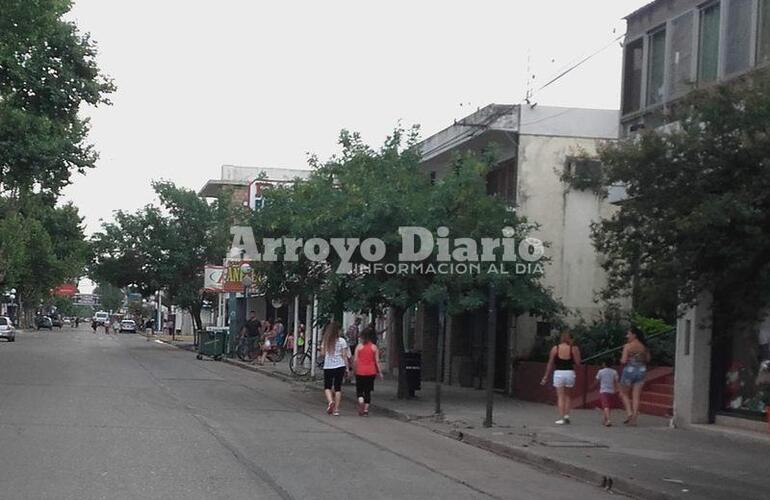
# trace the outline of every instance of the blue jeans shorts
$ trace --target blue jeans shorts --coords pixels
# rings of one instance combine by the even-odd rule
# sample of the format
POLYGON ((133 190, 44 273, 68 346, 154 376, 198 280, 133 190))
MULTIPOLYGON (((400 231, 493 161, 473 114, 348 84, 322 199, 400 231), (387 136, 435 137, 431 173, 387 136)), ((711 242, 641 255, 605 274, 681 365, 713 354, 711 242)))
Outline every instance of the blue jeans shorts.
POLYGON ((623 369, 620 380, 620 385, 631 386, 635 384, 643 383, 645 378, 646 372, 646 366, 642 365, 626 365, 623 369))

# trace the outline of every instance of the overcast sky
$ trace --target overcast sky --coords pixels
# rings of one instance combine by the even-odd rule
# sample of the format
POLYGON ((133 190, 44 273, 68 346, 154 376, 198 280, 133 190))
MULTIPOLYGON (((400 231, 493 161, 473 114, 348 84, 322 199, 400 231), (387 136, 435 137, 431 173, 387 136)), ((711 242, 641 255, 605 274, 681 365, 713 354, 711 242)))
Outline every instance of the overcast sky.
MULTIPOLYGON (((91 233, 117 209, 133 210, 153 201, 150 180, 163 178, 197 190, 210 178, 218 178, 222 163, 268 167, 306 168, 306 153, 313 152, 324 158, 335 152, 338 132, 343 128, 359 131, 368 142, 378 144, 400 120, 404 125, 420 124, 424 138, 488 103, 521 103, 526 91, 528 54, 535 90, 568 65, 601 48, 626 30, 622 17, 645 4, 647 0, 564 0, 452 1, 443 0, 317 1, 192 0, 134 1, 76 0, 72 18, 98 42, 100 67, 118 84, 113 106, 86 111, 92 118, 91 141, 101 153, 97 168, 74 178, 74 184, 66 189, 64 197, 79 206, 91 233)), ((614 109, 619 108, 621 47, 616 43, 535 97, 539 104, 614 109)))

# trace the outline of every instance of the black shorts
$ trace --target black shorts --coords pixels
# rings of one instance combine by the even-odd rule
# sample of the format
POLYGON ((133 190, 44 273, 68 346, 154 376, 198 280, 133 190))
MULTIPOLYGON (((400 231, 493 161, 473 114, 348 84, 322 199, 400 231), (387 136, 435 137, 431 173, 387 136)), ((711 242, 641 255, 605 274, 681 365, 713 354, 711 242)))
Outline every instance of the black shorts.
POLYGON ((347 368, 343 366, 338 368, 330 369, 324 369, 324 390, 331 390, 333 386, 335 392, 341 391, 342 382, 347 368))
POLYGON ((356 375, 356 389, 357 397, 361 397, 364 398, 366 403, 369 403, 370 394, 374 389, 374 385, 376 376, 374 375, 369 376, 363 375, 356 375))

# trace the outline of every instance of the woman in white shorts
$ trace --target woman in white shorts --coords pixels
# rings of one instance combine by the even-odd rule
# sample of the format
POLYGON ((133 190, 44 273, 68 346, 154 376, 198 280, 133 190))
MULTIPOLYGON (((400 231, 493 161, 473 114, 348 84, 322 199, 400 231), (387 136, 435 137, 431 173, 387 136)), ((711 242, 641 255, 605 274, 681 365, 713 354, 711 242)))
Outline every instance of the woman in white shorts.
POLYGON ((553 368, 553 386, 555 387, 557 395, 557 404, 560 417, 555 423, 561 425, 570 423, 571 389, 575 384, 576 377, 574 367, 580 365, 581 359, 579 348, 573 344, 571 335, 569 331, 565 331, 561 334, 559 344, 553 347, 550 352, 549 359, 544 376, 541 381, 541 385, 546 385, 549 374, 553 368))

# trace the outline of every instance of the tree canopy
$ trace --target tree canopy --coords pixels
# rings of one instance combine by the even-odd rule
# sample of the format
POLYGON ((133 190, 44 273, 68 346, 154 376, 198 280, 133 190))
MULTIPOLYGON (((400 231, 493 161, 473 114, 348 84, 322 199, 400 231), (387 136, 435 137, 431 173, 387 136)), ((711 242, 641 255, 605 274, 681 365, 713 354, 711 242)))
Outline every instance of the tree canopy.
MULTIPOLYGON (((457 157, 447 175, 434 184, 420 168, 420 156, 417 146, 417 130, 396 129, 378 150, 365 145, 357 134, 343 131, 340 136, 341 153, 324 163, 312 158, 314 170, 309 179, 293 185, 265 190, 265 207, 253 213, 252 224, 257 238, 300 238, 306 241, 312 238, 378 238, 386 244, 381 264, 398 264, 402 240, 399 227, 420 226, 434 232, 441 226, 448 228, 450 238, 467 237, 477 242, 484 237, 501 237, 502 228, 510 227, 517 240, 525 237, 535 227, 509 209, 503 199, 487 196, 485 176, 494 158, 469 155, 457 157)), ((519 313, 554 314, 560 307, 542 286, 537 274, 467 274, 356 272, 355 265, 370 264, 359 252, 352 253, 353 272, 335 273, 342 259, 333 251, 325 262, 320 263, 301 258, 296 262, 263 263, 257 270, 265 276, 263 286, 270 296, 292 295, 295 290, 317 294, 326 318, 342 310, 379 312, 388 307, 402 309, 421 301, 432 303, 447 301, 451 312, 477 309, 486 303, 488 284, 493 281, 503 303, 519 313)), ((438 256, 435 252, 422 263, 436 265, 438 256)), ((495 257, 501 262, 501 251, 495 257)))
POLYGON ((80 114, 84 106, 108 104, 107 95, 114 91, 113 83, 101 73, 97 65, 95 45, 88 34, 81 33, 73 22, 64 20, 72 5, 69 0, 1 0, 0 5, 0 161, 0 285, 18 290, 20 299, 28 312, 50 296, 50 289, 66 281, 74 281, 82 275, 87 254, 82 224, 77 208, 70 204, 56 206, 61 189, 68 185, 74 172, 82 173, 96 164, 97 153, 87 141, 89 122, 80 114))
POLYGON ((172 302, 191 312, 200 328, 200 312, 205 297, 202 291, 204 265, 220 263, 227 252, 229 241, 229 229, 236 214, 235 208, 227 201, 209 203, 191 190, 180 188, 169 182, 154 182, 153 187, 159 199, 159 205, 149 205, 134 213, 116 212, 113 222, 104 223, 101 231, 93 235, 90 274, 99 283, 109 283, 119 288, 131 287, 146 297, 161 288, 172 302))
POLYGON ((94 166, 97 156, 92 146, 86 143, 88 120, 79 116, 80 106, 107 103, 106 96, 114 90, 113 83, 98 70, 95 46, 89 35, 80 33, 75 24, 64 20, 64 15, 72 8, 69 0, 3 0, 0 19, 0 190, 13 193, 36 190, 56 194, 69 183, 72 171, 82 172, 94 166))
POLYGON ((764 74, 753 79, 698 92, 681 105, 674 122, 665 132, 645 131, 637 137, 604 147, 599 155, 606 168, 606 183, 625 185, 628 195, 614 215, 593 227, 597 248, 609 257, 606 264, 610 280, 606 296, 633 295, 637 304, 645 305, 661 316, 671 316, 676 302, 692 302, 702 290, 712 292, 718 331, 725 331, 731 325, 755 321, 770 298, 770 105, 770 82, 764 74))
POLYGON ((0 272, 0 281, 8 288, 12 287, 18 290, 25 303, 33 307, 40 301, 50 296, 51 289, 65 282, 75 282, 83 275, 88 253, 88 246, 86 242, 81 218, 76 207, 69 203, 58 207, 50 206, 45 200, 37 196, 28 198, 21 207, 9 200, 0 198, 0 272))

